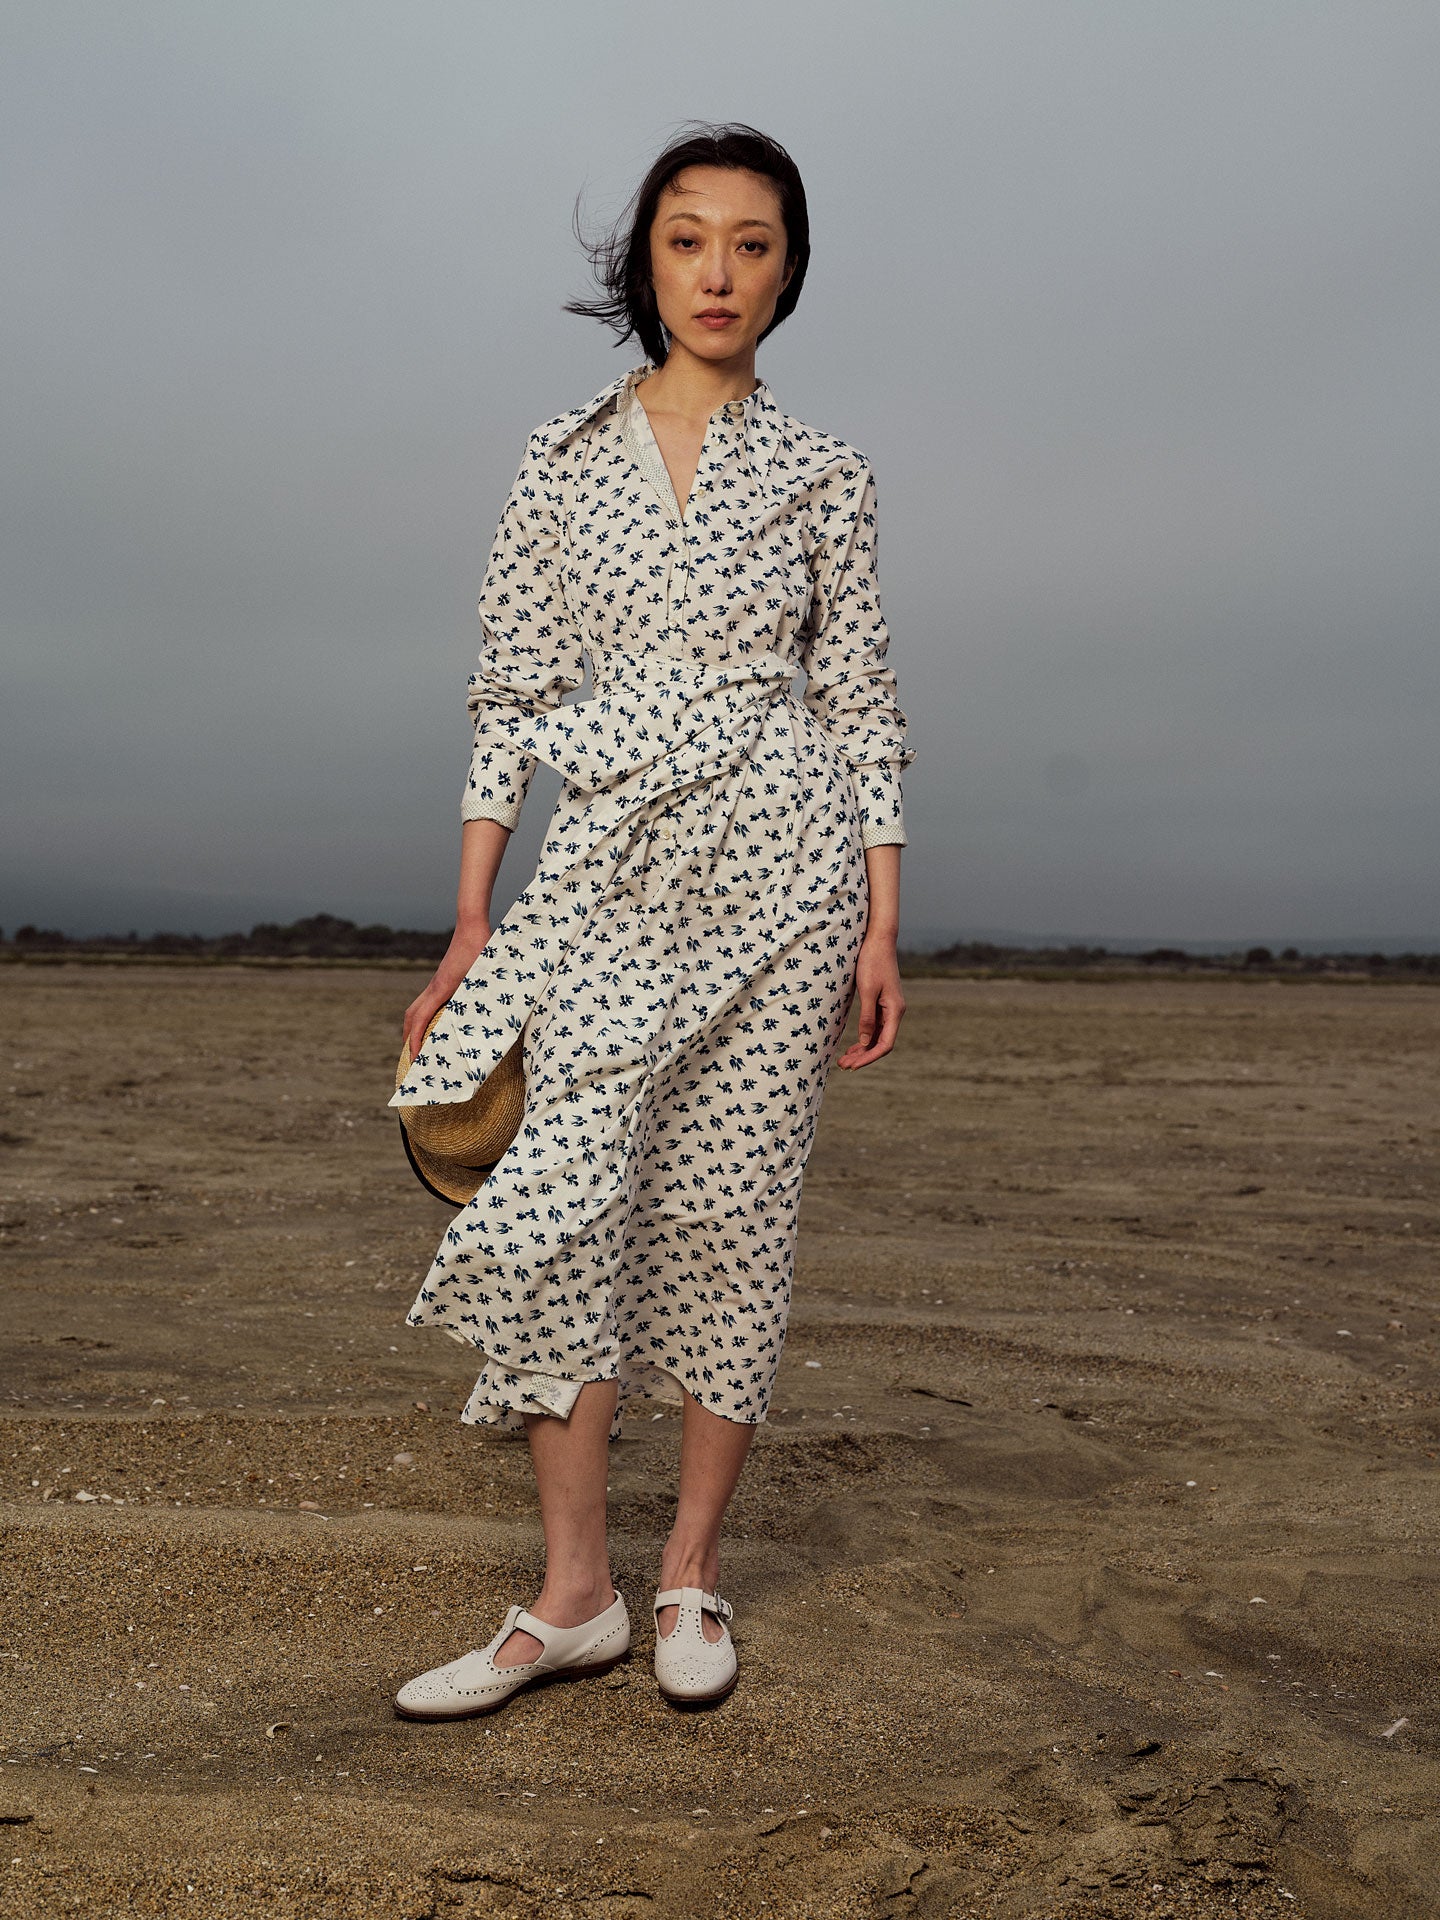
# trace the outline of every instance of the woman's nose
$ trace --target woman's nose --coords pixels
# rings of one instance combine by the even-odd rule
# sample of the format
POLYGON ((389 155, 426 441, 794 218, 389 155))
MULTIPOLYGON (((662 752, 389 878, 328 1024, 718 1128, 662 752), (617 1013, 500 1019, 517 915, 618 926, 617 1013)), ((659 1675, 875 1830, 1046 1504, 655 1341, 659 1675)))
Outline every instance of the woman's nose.
POLYGON ((711 294, 719 295, 728 294, 730 290, 730 277, 728 267, 728 257, 722 252, 718 252, 706 258, 704 274, 704 291, 711 294))

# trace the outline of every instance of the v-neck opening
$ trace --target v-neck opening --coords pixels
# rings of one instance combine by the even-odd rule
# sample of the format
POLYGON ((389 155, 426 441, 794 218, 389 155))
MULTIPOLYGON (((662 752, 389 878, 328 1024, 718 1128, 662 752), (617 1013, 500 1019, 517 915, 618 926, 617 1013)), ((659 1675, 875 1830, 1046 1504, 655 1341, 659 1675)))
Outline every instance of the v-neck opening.
MULTIPOLYGON (((621 411, 637 443, 631 450, 641 470, 660 495, 662 504, 671 508, 677 524, 682 530, 686 527, 686 517, 699 480, 699 459, 683 508, 646 410, 638 396, 638 380, 630 386, 621 397, 621 411)), ((701 450, 701 460, 709 438, 709 424, 701 450)))
MULTIPOLYGON (((688 510, 701 484, 701 469, 716 417, 724 413, 726 402, 710 416, 687 497, 682 507, 647 411, 638 396, 639 380, 632 380, 616 399, 623 434, 637 465, 660 496, 661 504, 671 509, 677 525, 683 531, 688 531, 688 510)), ((759 391, 758 383, 752 394, 759 391)))

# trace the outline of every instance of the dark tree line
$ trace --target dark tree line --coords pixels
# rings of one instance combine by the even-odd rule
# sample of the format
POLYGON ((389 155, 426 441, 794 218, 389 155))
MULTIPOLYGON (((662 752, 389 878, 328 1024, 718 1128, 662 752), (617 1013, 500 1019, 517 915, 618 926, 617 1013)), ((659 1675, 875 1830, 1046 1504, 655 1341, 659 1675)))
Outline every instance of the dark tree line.
POLYGON ((1168 971, 1224 973, 1261 973, 1278 977, 1365 973, 1390 977, 1440 977, 1440 952, 1411 952, 1387 955, 1378 951, 1319 953, 1303 952, 1291 945, 1277 953, 1262 945, 1226 953, 1194 952, 1178 947, 1161 946, 1142 952, 1118 952, 1102 946, 1008 947, 982 942, 967 942, 908 957, 914 965, 942 971, 1021 971, 1042 968, 1168 971))
POLYGON ((444 954, 450 933, 393 928, 382 924, 360 926, 349 920, 323 913, 288 924, 260 923, 247 932, 213 936, 160 932, 142 937, 136 932, 73 939, 58 931, 26 926, 17 929, 9 942, 0 941, 18 955, 65 953, 76 955, 185 956, 207 959, 360 959, 397 958, 435 961, 444 954))
MULTIPOLYGON (((364 925, 323 912, 288 924, 260 923, 247 932, 212 936, 166 932, 73 938, 57 930, 22 925, 6 940, 0 932, 0 958, 59 957, 176 957, 203 960, 439 960, 449 943, 449 931, 394 929, 382 924, 364 925)), ((1277 953, 1262 945, 1218 955, 1165 946, 1138 953, 1120 952, 1096 945, 1010 947, 984 942, 964 942, 929 951, 908 950, 900 955, 903 971, 935 973, 1115 970, 1225 974, 1262 974, 1274 977, 1361 973, 1384 978, 1440 978, 1440 953, 1303 953, 1292 945, 1277 953)))

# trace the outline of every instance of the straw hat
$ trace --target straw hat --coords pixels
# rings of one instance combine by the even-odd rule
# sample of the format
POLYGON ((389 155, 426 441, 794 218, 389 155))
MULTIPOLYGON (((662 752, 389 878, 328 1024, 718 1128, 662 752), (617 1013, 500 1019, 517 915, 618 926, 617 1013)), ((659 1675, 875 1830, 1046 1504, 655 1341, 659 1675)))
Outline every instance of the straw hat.
MULTIPOLYGON (((404 1146, 412 1168, 424 1186, 438 1198, 460 1205, 468 1203, 518 1133, 525 1105, 522 1034, 467 1100, 453 1103, 398 1107, 404 1146)), ((408 1040, 403 1048, 396 1074, 396 1089, 402 1085, 412 1066, 408 1040)))

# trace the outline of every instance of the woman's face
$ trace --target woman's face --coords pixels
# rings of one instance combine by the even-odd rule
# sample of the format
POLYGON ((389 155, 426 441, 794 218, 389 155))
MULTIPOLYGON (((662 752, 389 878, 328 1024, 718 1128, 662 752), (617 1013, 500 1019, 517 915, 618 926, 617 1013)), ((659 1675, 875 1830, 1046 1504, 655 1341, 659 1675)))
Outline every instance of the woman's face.
POLYGON ((794 268, 785 258, 787 242, 777 187, 767 177, 743 170, 700 165, 685 168, 660 197, 650 231, 651 273, 659 314, 671 340, 701 359, 716 363, 752 354, 757 340, 772 319, 779 298, 794 268))

